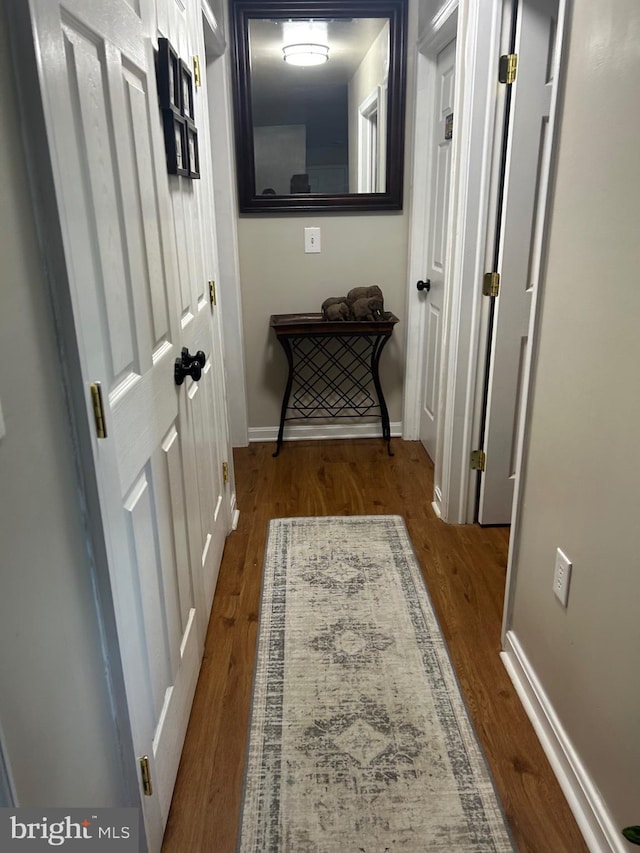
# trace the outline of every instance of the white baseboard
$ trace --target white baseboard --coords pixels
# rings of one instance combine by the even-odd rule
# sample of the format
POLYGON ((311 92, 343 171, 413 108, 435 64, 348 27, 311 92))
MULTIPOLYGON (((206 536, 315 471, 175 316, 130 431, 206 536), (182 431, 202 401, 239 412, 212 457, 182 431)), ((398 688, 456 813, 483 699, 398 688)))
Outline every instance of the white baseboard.
POLYGON ((439 487, 435 485, 434 490, 434 499, 431 505, 434 512, 439 519, 442 519, 443 515, 442 510, 442 493, 439 487))
MULTIPOLYGON (((285 425, 284 441, 297 441, 309 439, 341 439, 364 438, 381 438, 381 427, 379 422, 375 423, 311 424, 298 425, 298 424, 285 425)), ((279 428, 275 427, 249 428, 249 442, 276 442, 279 428)), ((392 422, 390 428, 392 437, 400 437, 402 433, 402 422, 392 422)))
POLYGON ((513 631, 507 631, 501 658, 561 787, 591 853, 626 853, 628 847, 614 823, 603 800, 571 742, 513 631))
POLYGON ((231 528, 230 532, 236 530, 238 525, 239 517, 239 511, 237 508, 237 497, 235 491, 231 497, 230 506, 230 510, 231 528))

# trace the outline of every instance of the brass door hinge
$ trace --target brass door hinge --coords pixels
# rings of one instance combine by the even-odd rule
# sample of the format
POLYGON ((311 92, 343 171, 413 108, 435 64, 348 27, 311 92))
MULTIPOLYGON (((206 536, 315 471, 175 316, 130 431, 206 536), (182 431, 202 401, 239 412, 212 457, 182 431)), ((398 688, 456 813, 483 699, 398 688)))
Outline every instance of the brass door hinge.
POLYGON ((483 278, 483 295, 487 296, 496 297, 499 295, 500 287, 500 274, 496 272, 487 272, 483 278))
POLYGON ((517 54, 509 54, 500 56, 499 71, 499 82, 505 84, 511 84, 515 82, 516 78, 518 59, 517 54))
POLYGON ((194 83, 196 87, 200 87, 202 83, 201 78, 200 63, 198 55, 193 55, 194 83))
POLYGON ((229 478, 229 471, 228 464, 227 462, 223 462, 222 468, 223 476, 223 483, 227 485, 229 478))
POLYGON ((145 755, 139 759, 141 771, 144 796, 150 796, 153 794, 153 790, 151 781, 149 761, 148 756, 145 755))
POLYGON ((209 284, 210 302, 212 307, 217 306, 216 289, 216 285, 214 280, 211 280, 207 283, 209 284))
POLYGON ((482 450, 474 450, 471 455, 471 469, 474 470, 484 471, 486 464, 486 453, 482 450))
POLYGON ((102 393, 100 382, 95 383, 91 383, 90 387, 96 430, 97 438, 102 439, 106 438, 107 434, 102 393))

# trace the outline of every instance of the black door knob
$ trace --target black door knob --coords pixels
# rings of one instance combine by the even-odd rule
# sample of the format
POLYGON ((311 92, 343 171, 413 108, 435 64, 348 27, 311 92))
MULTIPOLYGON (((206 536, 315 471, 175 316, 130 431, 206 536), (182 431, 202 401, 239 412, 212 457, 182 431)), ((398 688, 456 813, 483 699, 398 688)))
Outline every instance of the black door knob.
POLYGON ((426 281, 419 280, 416 285, 419 292, 425 290, 429 292, 431 288, 431 283, 429 279, 426 279, 426 281))
POLYGON ((186 376, 190 376, 195 382, 201 378, 202 370, 206 362, 206 356, 204 352, 199 349, 193 357, 186 347, 182 349, 181 357, 175 360, 174 371, 174 378, 175 384, 179 386, 183 383, 186 376))
POLYGON ((191 366, 194 362, 199 364, 200 368, 203 368, 206 362, 206 355, 202 350, 198 350, 194 355, 190 355, 188 348, 183 347, 181 351, 182 364, 186 366, 191 366))

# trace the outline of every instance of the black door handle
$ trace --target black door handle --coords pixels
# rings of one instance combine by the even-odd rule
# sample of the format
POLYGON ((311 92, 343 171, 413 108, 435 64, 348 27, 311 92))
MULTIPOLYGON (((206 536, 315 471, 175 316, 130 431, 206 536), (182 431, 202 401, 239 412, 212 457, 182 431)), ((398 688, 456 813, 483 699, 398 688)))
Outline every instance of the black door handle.
POLYGON ((426 281, 419 280, 417 283, 417 288, 420 292, 424 290, 429 292, 431 288, 431 284, 430 279, 426 279, 426 281))
POLYGON ((181 357, 175 360, 174 371, 174 380, 176 385, 181 385, 186 376, 190 376, 195 381, 200 381, 202 370, 206 362, 206 356, 204 352, 200 350, 193 356, 190 354, 188 348, 182 348, 181 357))
POLYGON ((194 362, 199 364, 200 368, 203 368, 206 362, 206 355, 202 350, 198 350, 194 355, 190 355, 188 348, 183 347, 181 353, 181 359, 184 366, 191 366, 194 362))

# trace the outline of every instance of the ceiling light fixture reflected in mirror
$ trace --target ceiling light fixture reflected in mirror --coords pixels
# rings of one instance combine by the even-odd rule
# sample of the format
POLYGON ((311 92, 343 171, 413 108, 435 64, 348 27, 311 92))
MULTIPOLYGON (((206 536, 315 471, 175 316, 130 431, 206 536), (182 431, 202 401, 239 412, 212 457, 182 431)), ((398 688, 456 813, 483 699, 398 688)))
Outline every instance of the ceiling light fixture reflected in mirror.
POLYGON ((321 65, 327 62, 329 57, 328 34, 328 26, 327 21, 308 20, 290 20, 283 22, 283 58, 287 64, 304 67, 321 65))
POLYGON ((325 45, 309 43, 300 43, 298 44, 293 44, 283 47, 284 61, 292 65, 306 67, 320 65, 329 60, 329 47, 325 45))

